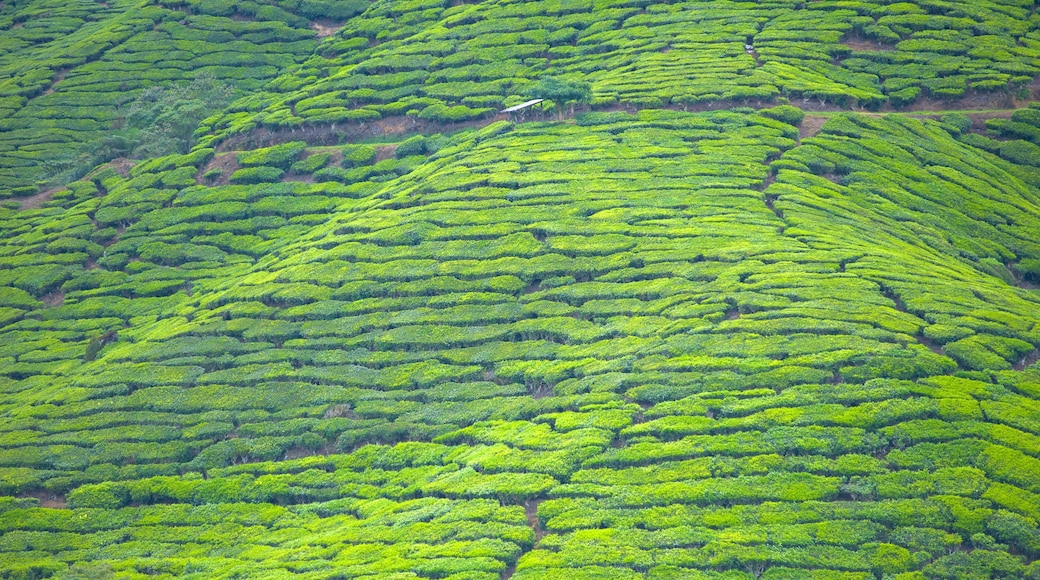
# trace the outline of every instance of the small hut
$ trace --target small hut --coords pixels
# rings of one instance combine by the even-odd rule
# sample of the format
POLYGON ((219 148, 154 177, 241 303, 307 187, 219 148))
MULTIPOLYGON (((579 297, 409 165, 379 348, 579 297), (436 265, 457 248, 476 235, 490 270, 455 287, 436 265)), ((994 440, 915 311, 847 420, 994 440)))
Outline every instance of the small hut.
POLYGON ((534 99, 502 110, 501 113, 508 114, 511 121, 516 122, 522 121, 528 109, 533 106, 542 103, 545 99, 534 99))

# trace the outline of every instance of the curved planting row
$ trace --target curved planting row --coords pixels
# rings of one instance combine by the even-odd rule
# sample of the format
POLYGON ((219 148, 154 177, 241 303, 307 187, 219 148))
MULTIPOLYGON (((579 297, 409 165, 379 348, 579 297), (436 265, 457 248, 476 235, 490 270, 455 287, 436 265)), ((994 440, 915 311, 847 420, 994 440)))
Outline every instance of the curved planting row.
MULTIPOLYGON (((1040 369, 1034 364, 1040 337, 1038 173, 1014 154, 1032 142, 971 134, 963 117, 924 122, 901 117, 836 116, 814 137, 799 138, 800 110, 784 107, 762 111, 590 113, 574 124, 497 124, 450 138, 411 139, 397 145, 308 147, 301 143, 219 154, 208 149, 146 161, 122 173, 111 167, 73 185, 43 209, 4 214, 1 345, 0 567, 10 574, 105 573, 208 577, 549 578, 1011 578, 1035 576, 1040 545, 1040 369)), ((1036 124, 1027 110, 993 128, 1025 137, 1036 124)))

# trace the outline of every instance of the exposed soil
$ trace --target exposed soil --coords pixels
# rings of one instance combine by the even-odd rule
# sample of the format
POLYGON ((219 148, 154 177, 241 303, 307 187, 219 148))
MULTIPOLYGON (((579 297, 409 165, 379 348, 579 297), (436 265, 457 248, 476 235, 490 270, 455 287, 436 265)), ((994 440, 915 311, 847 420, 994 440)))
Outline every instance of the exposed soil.
POLYGON ((55 509, 66 509, 66 500, 64 496, 41 491, 37 491, 35 492, 29 492, 25 494, 25 497, 30 497, 38 499, 41 507, 55 509))
POLYGON ((553 386, 544 384, 537 387, 530 391, 532 398, 536 400, 547 398, 553 395, 553 386))
POLYGON ((953 100, 937 99, 925 96, 918 97, 915 101, 898 109, 898 110, 904 112, 959 110, 1013 109, 1019 106, 1010 93, 987 91, 980 91, 968 90, 963 97, 953 100))
MULTIPOLYGON (((502 113, 480 119, 456 123, 441 123, 404 116, 395 116, 371 121, 313 125, 275 130, 260 127, 248 133, 233 136, 217 145, 217 152, 265 147, 294 140, 303 140, 313 146, 355 142, 392 137, 397 138, 413 134, 451 133, 462 130, 481 128, 493 122, 507 120, 521 121, 525 119, 512 119, 502 113)), ((807 112, 799 131, 799 139, 810 137, 818 133, 826 118, 812 113, 817 112, 856 112, 870 114, 884 114, 895 112, 928 116, 942 115, 944 111, 980 111, 968 115, 981 125, 985 119, 1010 115, 1014 110, 1028 106, 1029 102, 1040 99, 1040 77, 1030 85, 1030 99, 1017 100, 1010 93, 968 90, 963 98, 943 100, 921 97, 911 104, 896 109, 887 103, 878 110, 864 112, 863 108, 842 106, 807 97, 791 97, 790 103, 807 112)), ((746 107, 758 109, 773 107, 778 104, 774 99, 766 100, 725 100, 688 104, 664 104, 661 109, 701 112, 746 107)), ((615 104, 594 110, 602 112, 637 112, 640 108, 629 104, 615 104)), ((551 121, 553 116, 531 112, 529 121, 551 121)), ((567 112, 563 118, 572 119, 575 113, 567 112)))
POLYGON ((1040 285, 1024 278, 1021 272, 1016 269, 1017 263, 1011 262, 1005 265, 1013 275, 1015 279, 1014 285, 1020 288, 1031 290, 1035 290, 1040 289, 1040 285))
MULTIPOLYGON (((19 199, 20 203, 19 210, 37 209, 43 206, 47 202, 51 200, 54 194, 65 189, 62 187, 53 187, 30 196, 19 199)), ((110 167, 123 177, 127 177, 134 164, 132 161, 124 158, 118 158, 100 167, 95 171, 87 175, 89 176, 106 167, 110 167)))
POLYGON ((933 353, 945 356, 945 352, 941 345, 922 335, 918 334, 915 338, 917 339, 919 343, 930 349, 933 353))
POLYGON ((895 50, 895 46, 881 42, 877 40, 867 38, 857 34, 853 34, 839 43, 851 48, 856 51, 888 51, 895 50))
MULTIPOLYGON (((120 225, 116 227, 116 236, 101 245, 106 248, 111 246, 120 240, 122 234, 125 233, 126 227, 125 225, 120 225)), ((97 226, 96 221, 94 221, 95 227, 97 226)))
POLYGON ((799 137, 798 142, 800 146, 802 139, 814 137, 821 131, 822 127, 827 120, 827 117, 816 115, 805 115, 799 127, 799 137))
POLYGON ((525 513, 528 524, 535 532, 535 547, 538 544, 546 532, 542 527, 537 515, 538 506, 545 500, 539 499, 532 499, 534 500, 529 500, 524 503, 525 513))
POLYGON ((394 157, 397 147, 396 143, 389 145, 384 145, 375 147, 377 154, 376 152, 375 162, 377 162, 388 159, 394 157))
POLYGON ((127 158, 120 157, 113 160, 106 165, 110 167, 117 173, 124 177, 129 177, 129 171, 134 167, 135 163, 127 158))
POLYGON ((343 23, 325 19, 319 19, 311 22, 310 28, 315 31, 318 38, 325 38, 331 36, 343 27, 343 23))
POLYGON ((42 297, 41 300, 49 307, 57 307, 62 305, 64 301, 65 296, 64 292, 58 290, 42 297))
POLYGON ((19 208, 21 210, 37 209, 50 200, 56 192, 60 191, 64 188, 54 187, 40 192, 31 196, 20 199, 21 204, 19 208))
POLYGON ((770 172, 760 185, 755 186, 755 189, 759 191, 766 191, 769 187, 771 185, 776 182, 777 178, 776 174, 770 172))
MULTIPOLYGON (((537 515, 538 506, 545 500, 542 499, 532 499, 524 502, 524 506, 527 522, 535 534, 535 540, 532 549, 536 548, 546 533, 544 529, 541 525, 537 515)), ((511 578, 514 574, 516 570, 516 565, 515 563, 504 570, 501 575, 501 579, 504 580, 511 578)))
POLYGON ((1040 361, 1040 349, 1036 349, 1030 353, 1013 366, 1013 369, 1017 371, 1022 371, 1040 361))
POLYGON ((232 153, 216 154, 212 160, 199 170, 195 178, 197 183, 207 185, 226 185, 230 176, 239 168, 237 161, 236 154, 232 153), (202 176, 214 169, 218 169, 220 172, 216 179, 210 180, 202 176))
POLYGON ((362 123, 344 123, 316 125, 290 129, 274 130, 259 128, 246 134, 236 135, 218 145, 217 152, 223 152, 234 150, 259 148, 296 140, 302 140, 313 146, 327 145, 417 134, 449 133, 465 129, 479 129, 495 121, 506 120, 505 115, 496 115, 488 118, 456 123, 443 124, 404 116, 394 116, 362 123))
POLYGON ((41 95, 48 95, 54 93, 56 85, 62 80, 63 80, 69 71, 69 69, 59 69, 56 73, 51 83, 45 91, 41 95))
POLYGON ((330 157, 326 164, 326 167, 340 166, 343 161, 343 153, 342 149, 334 149, 329 151, 330 157))
POLYGON ((885 286, 882 286, 880 290, 882 295, 890 300, 897 311, 906 313, 907 311, 905 305, 901 299, 892 289, 885 286))
POLYGON ((776 217, 782 220, 784 219, 783 211, 775 207, 775 202, 777 197, 769 195, 764 197, 764 203, 766 207, 776 215, 776 217))

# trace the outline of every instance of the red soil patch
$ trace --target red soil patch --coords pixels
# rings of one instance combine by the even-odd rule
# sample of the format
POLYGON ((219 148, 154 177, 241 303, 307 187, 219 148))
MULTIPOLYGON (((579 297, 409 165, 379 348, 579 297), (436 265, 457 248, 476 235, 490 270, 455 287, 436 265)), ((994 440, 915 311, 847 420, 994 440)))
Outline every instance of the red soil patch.
POLYGON ((414 134, 448 133, 466 129, 478 129, 498 120, 507 120, 503 114, 488 118, 456 123, 443 124, 401 116, 396 116, 359 123, 344 123, 315 125, 289 130, 272 130, 265 128, 256 129, 246 134, 236 135, 221 143, 216 149, 221 152, 239 149, 245 150, 264 147, 295 140, 302 140, 313 146, 324 145, 334 145, 345 142, 353 142, 414 134))
POLYGON ((114 159, 107 165, 123 177, 129 177, 129 171, 136 165, 131 160, 122 157, 114 159))
POLYGON ((45 190, 33 195, 21 199, 20 210, 38 209, 39 208, 53 197, 53 195, 64 188, 55 187, 45 190))
POLYGON ((47 95, 54 93, 55 87, 60 81, 64 79, 69 69, 59 69, 55 75, 50 85, 42 94, 47 95))
POLYGON ((49 307, 53 307, 62 306, 65 296, 64 292, 59 290, 44 296, 40 299, 49 307))
POLYGON ((1040 349, 1036 349, 1013 366, 1014 370, 1019 371, 1025 370, 1027 368, 1040 361, 1040 349))
POLYGON ((315 31, 318 38, 325 38, 331 36, 343 27, 343 23, 325 19, 319 19, 311 22, 310 28, 315 31))
POLYGON ((41 507, 55 509, 66 509, 66 501, 64 496, 39 491, 37 492, 30 492, 25 494, 26 496, 38 499, 41 507))
POLYGON ((388 159, 394 157, 396 151, 397 145, 395 144, 389 145, 377 146, 376 149, 377 154, 376 155, 375 162, 377 162, 388 159))
POLYGON ((212 160, 200 169, 195 178, 197 183, 205 185, 226 185, 230 176, 239 168, 237 161, 237 157, 235 153, 216 154, 212 160), (203 176, 215 169, 220 170, 219 175, 214 179, 210 179, 203 176))
POLYGON ((874 39, 869 39, 859 35, 851 35, 839 43, 851 48, 856 51, 891 51, 896 49, 893 45, 887 44, 874 39))
POLYGON ((933 353, 945 356, 945 353, 941 345, 922 335, 915 336, 919 343, 926 347, 930 349, 933 353))
POLYGON ((827 119, 826 117, 813 115, 806 115, 799 127, 799 142, 804 139, 816 136, 819 133, 827 119))

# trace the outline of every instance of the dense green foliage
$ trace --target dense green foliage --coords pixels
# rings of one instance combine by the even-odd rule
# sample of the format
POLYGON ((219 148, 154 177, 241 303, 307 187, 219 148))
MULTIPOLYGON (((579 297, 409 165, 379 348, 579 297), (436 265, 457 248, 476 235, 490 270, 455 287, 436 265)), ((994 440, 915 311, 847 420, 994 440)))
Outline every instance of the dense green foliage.
MULTIPOLYGON (((121 128, 120 112, 149 88, 172 93, 189 84, 199 75, 210 75, 237 88, 240 95, 258 89, 292 65, 308 58, 318 42, 308 20, 333 2, 268 0, 238 3, 207 0, 163 0, 159 2, 112 0, 106 3, 59 0, 8 1, 0 5, 0 120, 0 197, 32 193, 35 181, 55 179, 79 164, 81 146, 104 139, 108 130, 121 128)), ((137 152, 144 157, 162 154, 151 148, 137 152)), ((184 127, 190 136, 200 118, 184 127)))
POLYGON ((3 374, 6 416, 0 436, 3 493, 66 495, 67 509, 53 510, 12 498, 5 509, 3 568, 45 574, 85 560, 115 571, 213 577, 241 573, 495 578, 515 564, 515 578, 613 577, 801 577, 799 570, 852 579, 920 571, 928 578, 961 577, 966 569, 1019 578, 1040 548, 1040 405, 1040 369, 1011 368, 1040 344, 1040 296, 1018 287, 1004 263, 1040 257, 1038 174, 958 141, 959 132, 939 123, 840 115, 800 144, 790 109, 764 112, 585 114, 576 125, 498 125, 458 136, 435 156, 374 159, 374 148, 350 146, 307 151, 295 143, 233 154, 245 171, 300 164, 300 159, 356 158, 331 181, 206 186, 194 183, 214 155, 209 149, 140 163, 124 177, 108 169, 69 189, 43 209, 5 215, 3 374), (526 503, 548 533, 537 544, 523 512, 526 503))
POLYGON ((1014 96, 1029 98, 1031 80, 1040 70, 1040 16, 1028 1, 982 2, 963 0, 915 3, 879 1, 839 2, 696 0, 656 3, 643 0, 573 1, 490 0, 476 3, 422 1, 377 3, 319 44, 317 55, 255 93, 240 99, 213 129, 217 140, 260 127, 283 130, 338 122, 341 128, 404 115, 446 124, 485 117, 497 108, 522 102, 522 96, 547 75, 591 84, 593 107, 615 106, 697 108, 722 103, 769 102, 781 96, 836 106, 902 107, 922 99, 945 101, 969 96, 1008 102, 1014 96))
POLYGON ((20 0, 0 6, 0 86, 16 95, 0 122, 0 196, 26 195, 38 169, 85 143, 106 143, 105 162, 34 207, 0 206, 0 578, 202 578, 862 580, 1040 579, 1040 104, 987 116, 950 113, 926 120, 902 113, 812 115, 807 100, 883 108, 1017 89, 1040 70, 1040 22, 1030 2, 529 2, 177 1, 88 3, 20 0), (565 122, 512 123, 488 118, 503 105, 542 95, 562 109, 589 99, 565 122), (697 112, 677 110, 746 102, 762 106, 697 112), (362 132, 376 120, 396 136, 362 132), (238 100, 208 115, 233 90, 238 100), (46 132, 46 147, 27 146, 46 132))

